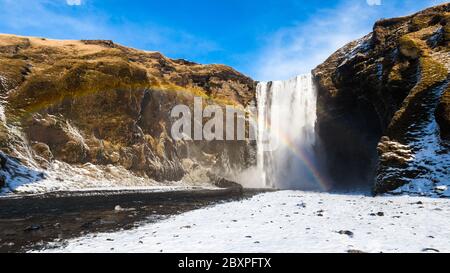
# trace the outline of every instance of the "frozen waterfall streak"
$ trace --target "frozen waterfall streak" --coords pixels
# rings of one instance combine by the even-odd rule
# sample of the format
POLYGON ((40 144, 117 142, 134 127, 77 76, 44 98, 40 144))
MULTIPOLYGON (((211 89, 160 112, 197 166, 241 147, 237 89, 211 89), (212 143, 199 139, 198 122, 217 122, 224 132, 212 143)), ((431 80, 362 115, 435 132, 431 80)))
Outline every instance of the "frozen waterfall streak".
POLYGON ((257 166, 261 176, 262 186, 283 189, 290 189, 319 190, 326 189, 328 185, 325 178, 319 170, 314 151, 316 140, 315 130, 317 94, 313 84, 311 74, 306 74, 287 81, 260 82, 257 87, 258 120, 257 155, 257 166))

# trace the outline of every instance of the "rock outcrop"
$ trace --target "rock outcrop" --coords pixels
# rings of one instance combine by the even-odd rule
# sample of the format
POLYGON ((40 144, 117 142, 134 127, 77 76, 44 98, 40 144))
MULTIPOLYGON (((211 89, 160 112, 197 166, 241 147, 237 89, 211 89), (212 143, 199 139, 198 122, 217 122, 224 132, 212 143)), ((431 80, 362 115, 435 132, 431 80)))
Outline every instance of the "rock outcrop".
POLYGON ((317 130, 325 151, 330 173, 337 185, 353 187, 362 181, 367 185, 373 185, 376 194, 392 191, 423 194, 444 195, 442 188, 450 184, 449 127, 450 123, 450 88, 449 84, 450 54, 450 3, 431 8, 410 16, 378 21, 375 25, 372 33, 357 41, 352 42, 336 52, 324 63, 312 71, 319 89, 317 130))
POLYGON ((233 175, 252 164, 253 144, 247 141, 225 142, 188 141, 176 142, 171 137, 171 109, 178 104, 192 106, 194 96, 202 97, 205 105, 211 104, 226 105, 242 108, 254 103, 255 82, 229 67, 221 65, 202 65, 182 60, 172 60, 156 52, 145 52, 118 45, 110 41, 91 40, 83 41, 62 41, 7 35, 0 35, 0 94, 1 98, 0 149, 12 164, 2 164, 0 181, 12 190, 17 190, 15 181, 20 176, 20 185, 35 182, 36 176, 25 173, 21 176, 14 171, 19 163, 25 168, 40 169, 48 179, 71 180, 69 169, 78 168, 78 174, 97 172, 110 174, 113 167, 122 174, 118 176, 98 174, 103 178, 120 184, 124 173, 158 182, 187 180, 216 181, 218 176, 233 180, 233 175))

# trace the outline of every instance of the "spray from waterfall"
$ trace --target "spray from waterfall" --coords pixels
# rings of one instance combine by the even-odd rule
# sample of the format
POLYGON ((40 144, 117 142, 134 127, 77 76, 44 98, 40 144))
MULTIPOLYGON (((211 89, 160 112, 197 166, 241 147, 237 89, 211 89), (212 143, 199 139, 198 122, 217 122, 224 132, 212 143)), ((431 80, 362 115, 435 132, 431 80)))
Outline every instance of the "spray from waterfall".
POLYGON ((301 75, 287 81, 262 82, 257 85, 258 122, 257 153, 257 167, 263 187, 268 187, 282 189, 295 189, 314 190, 323 188, 323 180, 318 169, 314 149, 316 142, 316 136, 315 132, 317 95, 312 80, 312 75, 301 75))

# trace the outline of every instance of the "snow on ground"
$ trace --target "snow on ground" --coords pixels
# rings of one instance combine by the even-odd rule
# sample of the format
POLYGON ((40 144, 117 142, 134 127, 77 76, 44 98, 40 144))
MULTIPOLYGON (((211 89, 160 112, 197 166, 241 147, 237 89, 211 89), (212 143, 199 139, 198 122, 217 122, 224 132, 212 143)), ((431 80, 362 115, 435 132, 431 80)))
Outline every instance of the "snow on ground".
POLYGON ((110 165, 106 166, 98 166, 91 164, 86 164, 82 166, 74 166, 58 161, 53 162, 47 170, 43 170, 37 167, 28 167, 8 157, 8 161, 6 170, 0 170, 0 175, 6 178, 7 183, 7 187, 0 191, 0 196, 5 196, 13 194, 36 194, 52 192, 69 191, 114 191, 135 190, 158 191, 185 190, 197 188, 212 188, 211 184, 201 183, 196 184, 180 182, 160 183, 150 179, 136 176, 124 168, 110 165))
POLYGON ((12 183, 14 191, 20 193, 42 193, 56 191, 87 191, 114 190, 125 190, 130 189, 137 190, 152 189, 157 190, 186 189, 196 187, 211 187, 211 184, 203 183, 199 183, 195 185, 182 182, 157 182, 151 179, 137 176, 133 174, 125 168, 111 165, 103 166, 98 166, 91 164, 86 164, 82 166, 74 166, 61 162, 55 161, 52 168, 46 172, 46 178, 32 183, 12 183))
POLYGON ((446 199, 438 199, 401 196, 397 197, 371 197, 360 195, 331 194, 294 191, 281 191, 261 194, 247 200, 226 203, 182 214, 157 223, 145 224, 133 230, 110 233, 94 234, 60 243, 51 243, 44 252, 211 252, 249 252, 253 253, 266 252, 274 253, 281 252, 343 252, 352 251, 375 252, 450 252, 450 201, 446 199))

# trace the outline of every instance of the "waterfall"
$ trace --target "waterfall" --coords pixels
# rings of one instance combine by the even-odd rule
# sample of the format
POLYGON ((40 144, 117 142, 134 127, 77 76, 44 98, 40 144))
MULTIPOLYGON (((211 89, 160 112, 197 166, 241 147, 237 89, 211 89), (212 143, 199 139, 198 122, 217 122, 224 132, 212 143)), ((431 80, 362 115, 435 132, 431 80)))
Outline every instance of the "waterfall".
POLYGON ((257 111, 258 115, 257 144, 257 170, 264 187, 283 189, 314 189, 318 188, 317 181, 316 161, 314 154, 314 147, 316 140, 315 134, 316 108, 317 94, 312 82, 312 75, 301 75, 287 81, 260 82, 257 87, 257 111))

